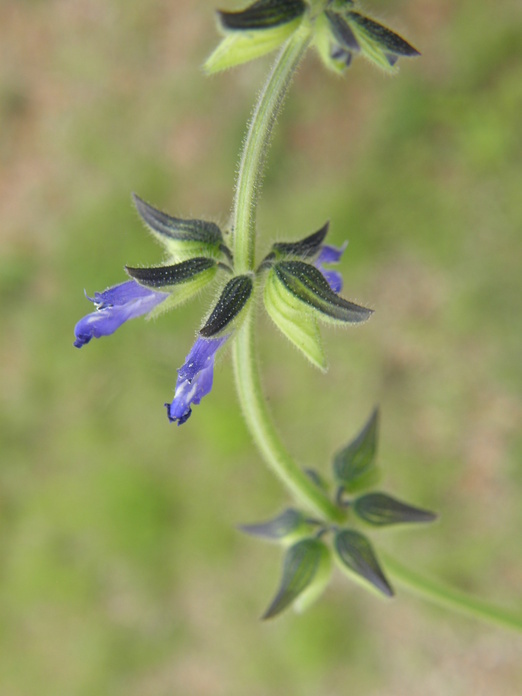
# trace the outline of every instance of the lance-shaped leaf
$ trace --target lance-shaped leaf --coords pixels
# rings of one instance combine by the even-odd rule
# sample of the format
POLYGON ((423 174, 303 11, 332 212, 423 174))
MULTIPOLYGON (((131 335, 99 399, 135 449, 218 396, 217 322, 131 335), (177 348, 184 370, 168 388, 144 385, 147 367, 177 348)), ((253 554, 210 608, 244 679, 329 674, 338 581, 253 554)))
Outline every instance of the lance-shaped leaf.
POLYGON ((133 193, 134 202, 140 216, 150 230, 167 251, 172 258, 179 259, 184 259, 197 256, 203 256, 218 259, 224 255, 230 260, 230 252, 224 243, 222 234, 220 229, 215 223, 201 220, 184 219, 173 217, 153 207, 133 193))
POLYGON ((252 293, 253 287, 252 275, 240 275, 233 278, 226 284, 222 292, 216 305, 212 311, 204 326, 200 330, 200 335, 206 338, 210 338, 222 332, 233 322, 245 307, 252 293))
POLYGON ((322 228, 308 236, 298 241, 287 243, 282 242, 273 244, 272 251, 277 258, 283 257, 292 256, 302 259, 312 258, 318 254, 325 239, 328 233, 329 227, 329 221, 322 228))
POLYGON ((388 71, 393 71, 399 56, 411 57, 420 55, 418 51, 399 35, 377 22, 357 12, 351 11, 346 14, 346 18, 350 25, 361 47, 361 51, 367 58, 388 71))
POLYGON ((367 320, 373 312, 371 310, 345 300, 332 291, 328 283, 320 271, 312 265, 299 261, 282 261, 275 264, 273 268, 279 280, 292 295, 309 309, 314 310, 317 318, 334 323, 358 323, 367 320))
POLYGON ((289 508, 273 519, 265 522, 254 524, 241 525, 239 529, 247 534, 264 538, 268 540, 287 543, 295 541, 298 538, 305 535, 309 530, 309 526, 303 513, 295 509, 289 508))
POLYGON ((335 534, 334 545, 336 556, 342 569, 354 574, 356 579, 361 579, 370 584, 386 596, 393 596, 394 592, 381 568, 371 544, 365 536, 354 530, 348 529, 342 529, 335 534))
POLYGON ((262 618, 267 619, 272 618, 280 613, 299 598, 297 610, 303 610, 322 592, 328 580, 331 565, 329 552, 327 548, 320 540, 313 538, 308 538, 298 542, 289 548, 284 559, 282 576, 279 588, 275 597, 262 618))
POLYGON ((369 419, 357 437, 335 455, 333 462, 334 473, 337 480, 348 492, 353 492, 369 486, 375 481, 377 475, 376 460, 379 420, 379 411, 376 407, 369 419))
POLYGON ((141 285, 150 288, 170 291, 171 293, 162 304, 158 305, 149 316, 155 316, 183 303, 192 297, 215 278, 218 265, 215 260, 202 257, 195 257, 174 265, 143 268, 126 267, 127 273, 141 285))
POLYGON ((429 522, 433 521, 438 517, 435 513, 409 505, 386 494, 378 492, 364 495, 355 500, 353 504, 353 509, 359 517, 374 526, 383 526, 401 523, 412 523, 429 522))
POLYGON ((306 10, 304 0, 258 0, 242 11, 232 12, 218 11, 218 16, 223 29, 237 31, 261 30, 279 26, 292 21, 302 16, 306 10))
POLYGON ((298 300, 293 295, 280 280, 272 268, 267 277, 264 290, 264 300, 266 309, 271 318, 284 335, 318 368, 325 371, 327 366, 326 359, 323 351, 317 318, 298 300))

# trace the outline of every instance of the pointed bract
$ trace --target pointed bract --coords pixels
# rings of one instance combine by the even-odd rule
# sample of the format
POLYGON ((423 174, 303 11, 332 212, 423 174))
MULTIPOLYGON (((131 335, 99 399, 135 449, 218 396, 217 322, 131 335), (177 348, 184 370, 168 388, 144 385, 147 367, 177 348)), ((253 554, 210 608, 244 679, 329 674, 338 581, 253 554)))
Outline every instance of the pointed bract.
POLYGON ((287 40, 299 26, 300 18, 289 22, 259 31, 235 32, 227 34, 207 60, 203 67, 206 73, 211 74, 225 70, 261 57, 275 50, 287 40))
POLYGON ((230 253, 223 241, 223 237, 220 229, 215 223, 201 220, 184 219, 173 217, 153 207, 133 193, 133 199, 138 213, 149 229, 173 259, 180 260, 199 256, 203 256, 217 259, 223 256, 230 259, 230 253))
POLYGON ((353 508, 356 514, 362 519, 372 525, 377 526, 384 526, 402 523, 422 523, 431 522, 437 519, 437 515, 433 512, 415 507, 398 500, 384 493, 377 492, 364 495, 355 500, 353 504, 353 508))
POLYGON ((311 310, 315 310, 317 318, 326 321, 336 323, 359 323, 367 320, 373 312, 369 309, 345 300, 333 292, 324 276, 318 269, 311 265, 300 261, 282 261, 274 265, 274 271, 281 282, 293 296, 311 310))
POLYGON ((217 267, 217 262, 213 259, 202 257, 195 257, 173 265, 168 265, 153 267, 130 267, 126 266, 125 269, 130 276, 142 285, 151 288, 160 288, 171 287, 191 281, 194 277, 217 267))
POLYGON ((335 455, 333 463, 334 473, 337 480, 349 493, 368 486, 374 483, 376 474, 376 456, 378 439, 379 417, 379 409, 375 408, 368 421, 355 439, 335 455))
POLYGON ((217 335, 229 327, 245 307, 252 293, 253 287, 252 275, 240 275, 233 278, 226 284, 217 303, 205 324, 200 330, 200 335, 207 338, 217 335))
POLYGON ((355 574, 359 578, 369 583, 383 594, 390 597, 395 594, 380 566, 372 546, 367 538, 355 530, 347 529, 341 529, 334 536, 334 546, 337 558, 340 562, 341 568, 355 574))
POLYGON ((272 245, 272 250, 276 258, 287 257, 291 256, 299 259, 306 260, 313 257, 320 252, 321 248, 329 230, 329 222, 327 222, 318 231, 302 239, 295 242, 279 242, 272 245))
POLYGON ((96 305, 96 311, 85 316, 76 325, 74 331, 76 338, 74 345, 79 348, 89 343, 91 339, 113 334, 123 323, 129 320, 149 313, 168 298, 168 293, 159 292, 143 287, 134 280, 130 280, 110 288, 101 293, 96 293, 94 298, 86 297, 96 305))
POLYGON ((300 17, 304 14, 306 7, 303 0, 258 0, 242 11, 232 12, 218 11, 218 16, 223 29, 228 30, 244 31, 253 30, 262 30, 278 26, 292 21, 300 17))
MULTIPOLYGON (((329 568, 329 552, 325 545, 318 539, 307 538, 298 542, 289 548, 284 559, 282 576, 278 592, 262 618, 266 619, 273 618, 287 608, 301 595, 308 589, 313 590, 312 584, 316 578, 321 566, 329 568)), ((319 575, 320 584, 319 591, 324 588, 324 575, 322 571, 319 575)), ((315 598, 318 594, 316 590, 313 594, 315 598)))
POLYGON ((326 360, 322 346, 321 338, 317 319, 312 313, 303 309, 301 304, 287 289, 279 279, 273 269, 269 271, 265 284, 264 293, 265 307, 270 317, 285 336, 318 368, 325 371, 327 366, 326 360))
POLYGON ((273 519, 261 523, 244 525, 239 526, 240 531, 250 535, 260 537, 274 541, 286 541, 291 540, 295 541, 296 537, 305 533, 308 527, 306 523, 304 514, 298 510, 289 508, 273 519))

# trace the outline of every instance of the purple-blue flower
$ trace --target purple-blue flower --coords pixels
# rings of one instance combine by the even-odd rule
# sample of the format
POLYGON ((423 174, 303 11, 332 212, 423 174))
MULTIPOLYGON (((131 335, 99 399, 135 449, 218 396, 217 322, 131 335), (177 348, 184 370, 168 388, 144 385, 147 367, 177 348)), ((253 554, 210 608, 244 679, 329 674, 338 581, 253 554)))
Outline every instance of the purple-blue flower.
POLYGON ((192 413, 191 404, 198 405, 203 397, 207 395, 212 389, 215 356, 217 351, 226 341, 231 334, 222 337, 206 339, 199 336, 187 357, 184 364, 178 371, 178 376, 174 398, 171 404, 165 403, 170 422, 177 422, 179 426, 186 422, 192 413))
POLYGON ((337 271, 323 268, 323 264, 327 264, 338 263, 347 246, 347 241, 340 248, 330 245, 322 245, 318 256, 312 264, 323 274, 333 292, 338 293, 341 291, 343 284, 343 279, 341 273, 337 271))
POLYGON ((80 348, 94 338, 110 335, 116 331, 126 321, 148 313, 167 298, 169 294, 153 290, 138 284, 134 279, 109 288, 101 293, 95 293, 94 298, 87 297, 96 306, 96 311, 85 316, 74 326, 76 339, 73 346, 80 348))

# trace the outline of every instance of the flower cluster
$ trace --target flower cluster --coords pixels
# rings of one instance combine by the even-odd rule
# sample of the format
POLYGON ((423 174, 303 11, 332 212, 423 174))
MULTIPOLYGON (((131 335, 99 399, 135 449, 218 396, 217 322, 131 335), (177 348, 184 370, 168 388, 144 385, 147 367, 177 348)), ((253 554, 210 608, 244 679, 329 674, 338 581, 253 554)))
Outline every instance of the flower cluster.
MULTIPOLYGON (((285 549, 282 577, 276 594, 262 618, 273 618, 291 605, 299 611, 307 607, 321 594, 329 580, 333 558, 344 573, 386 597, 393 597, 394 591, 381 565, 371 542, 359 528, 377 528, 404 523, 426 523, 436 520, 436 515, 430 511, 412 506, 382 492, 361 492, 375 484, 378 474, 376 462, 379 416, 377 408, 356 438, 336 454, 333 460, 334 476, 337 484, 336 503, 346 514, 346 524, 334 524, 311 518, 298 509, 290 508, 271 520, 257 524, 244 525, 239 528, 245 533, 282 544, 285 549), (332 549, 324 542, 327 535, 332 535, 332 549), (347 494, 354 495, 354 498, 347 498, 347 494)), ((325 484, 314 471, 307 472, 321 489, 327 491, 325 484)))
POLYGON ((166 406, 169 420, 180 425, 186 422, 192 413, 192 406, 197 405, 212 389, 215 358, 218 351, 231 337, 242 321, 256 289, 264 285, 265 307, 277 326, 311 361, 322 369, 326 367, 318 330, 318 320, 344 324, 362 322, 370 316, 371 311, 344 299, 338 295, 342 287, 342 277, 338 271, 324 267, 339 262, 345 247, 337 248, 324 243, 329 225, 297 242, 275 244, 255 273, 235 275, 233 258, 219 227, 213 222, 176 218, 156 209, 135 196, 137 210, 149 229, 165 248, 167 258, 163 264, 152 267, 125 267, 130 279, 88 299, 95 304, 95 311, 85 316, 76 324, 74 345, 80 348, 95 338, 112 334, 128 320, 142 316, 155 316, 189 299, 215 279, 221 280, 217 300, 199 331, 196 341, 178 372, 174 398, 166 406))
POLYGON ((326 67, 340 74, 350 65, 354 56, 361 55, 387 72, 394 72, 399 57, 415 57, 420 53, 403 38, 385 26, 357 10, 354 0, 258 0, 240 12, 218 12, 219 25, 225 37, 206 62, 205 69, 211 74, 262 56, 276 49, 294 33, 301 30, 309 33, 311 42, 326 67))

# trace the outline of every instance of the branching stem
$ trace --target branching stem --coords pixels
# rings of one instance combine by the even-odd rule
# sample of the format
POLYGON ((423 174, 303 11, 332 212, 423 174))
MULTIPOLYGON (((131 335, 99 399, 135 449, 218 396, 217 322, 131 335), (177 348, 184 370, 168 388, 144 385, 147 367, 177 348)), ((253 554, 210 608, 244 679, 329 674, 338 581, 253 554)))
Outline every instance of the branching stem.
MULTIPOLYGON (((257 199, 262 181, 264 165, 274 125, 293 77, 310 41, 310 27, 305 21, 283 47, 260 94, 249 125, 240 160, 232 219, 235 267, 237 273, 248 273, 255 269, 255 234, 257 199)), ((234 365, 237 391, 245 419, 256 444, 269 467, 297 500, 323 519, 334 523, 343 521, 347 512, 338 507, 303 471, 287 451, 273 423, 263 395, 255 354, 252 308, 251 307, 234 340, 234 365)), ((427 600, 484 621, 522 632, 522 617, 513 616, 510 612, 421 576, 387 556, 385 566, 391 577, 427 600)))

